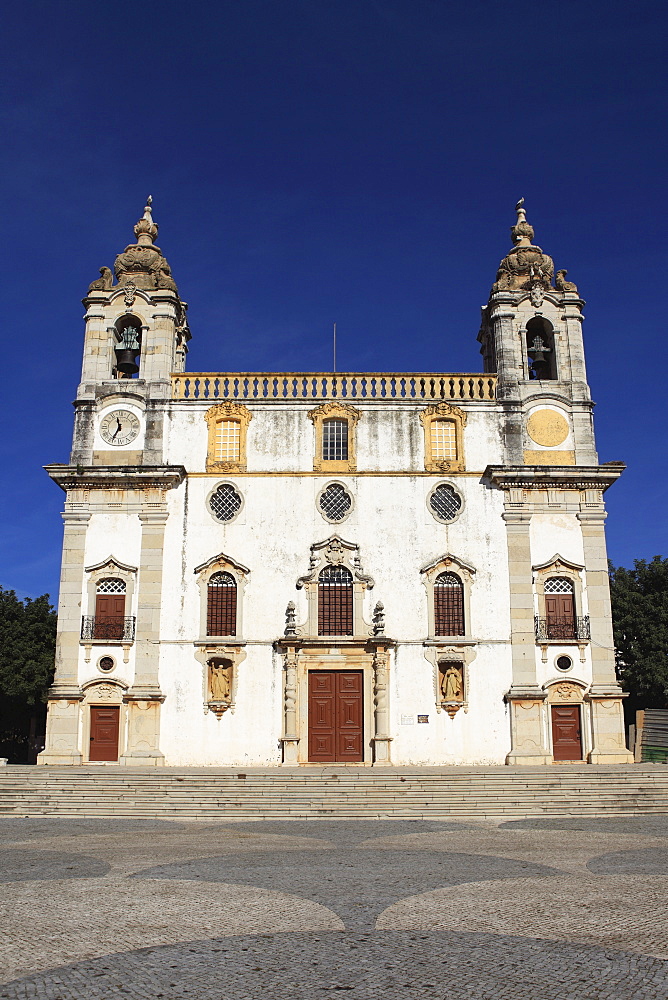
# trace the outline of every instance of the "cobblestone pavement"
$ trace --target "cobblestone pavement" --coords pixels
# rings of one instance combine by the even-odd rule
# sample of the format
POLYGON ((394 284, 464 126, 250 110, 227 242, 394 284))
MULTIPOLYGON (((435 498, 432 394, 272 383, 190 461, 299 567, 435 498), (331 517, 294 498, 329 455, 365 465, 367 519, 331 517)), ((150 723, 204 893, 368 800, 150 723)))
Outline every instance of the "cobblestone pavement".
POLYGON ((202 825, 151 821, 0 819, 0 1000, 111 1000, 115 998, 164 998, 173 1000, 298 1000, 347 994, 353 1000, 451 1000, 668 1000, 668 817, 640 817, 471 823, 404 821, 308 821, 202 825))

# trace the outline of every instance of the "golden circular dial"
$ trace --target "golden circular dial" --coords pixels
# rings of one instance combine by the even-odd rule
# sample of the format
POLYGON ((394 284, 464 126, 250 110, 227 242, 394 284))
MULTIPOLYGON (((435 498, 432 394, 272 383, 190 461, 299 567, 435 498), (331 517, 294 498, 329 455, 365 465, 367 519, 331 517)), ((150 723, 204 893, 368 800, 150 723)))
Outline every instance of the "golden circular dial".
POLYGON ((122 446, 131 443, 138 436, 140 428, 140 422, 137 416, 129 410, 120 409, 113 411, 105 416, 100 423, 100 434, 104 441, 111 445, 122 446))

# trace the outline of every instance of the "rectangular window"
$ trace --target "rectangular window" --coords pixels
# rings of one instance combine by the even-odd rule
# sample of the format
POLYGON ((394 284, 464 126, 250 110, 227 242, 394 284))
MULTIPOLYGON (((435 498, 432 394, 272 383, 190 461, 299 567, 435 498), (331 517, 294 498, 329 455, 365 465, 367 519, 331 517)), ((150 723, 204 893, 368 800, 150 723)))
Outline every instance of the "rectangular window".
POLYGON ((456 436, 455 425, 453 421, 449 420, 433 420, 431 428, 431 457, 433 461, 451 461, 457 459, 456 436))
POLYGON ((216 423, 215 436, 215 461, 221 461, 238 462, 240 459, 240 425, 239 421, 233 420, 223 420, 216 423))
POLYGON ((327 583, 319 583, 318 612, 318 634, 322 636, 330 635, 341 636, 353 634, 353 589, 351 585, 327 583))
POLYGON ((348 422, 344 419, 330 419, 323 422, 323 442, 322 455, 323 461, 348 461, 348 422))
POLYGON ((207 618, 207 635, 222 636, 232 636, 236 634, 237 592, 236 586, 222 586, 210 585, 208 589, 207 618))

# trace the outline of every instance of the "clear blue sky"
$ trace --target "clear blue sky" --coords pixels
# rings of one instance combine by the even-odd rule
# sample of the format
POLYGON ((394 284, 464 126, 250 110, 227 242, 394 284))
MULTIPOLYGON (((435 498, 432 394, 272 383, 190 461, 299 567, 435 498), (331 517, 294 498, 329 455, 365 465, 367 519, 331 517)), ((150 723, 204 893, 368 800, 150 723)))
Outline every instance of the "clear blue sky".
POLYGON ((23 0, 4 9, 2 132, 3 252, 3 530, 0 583, 24 595, 57 594, 63 495, 40 466, 68 459, 83 332, 81 299, 88 285, 128 242, 150 191, 161 245, 189 307, 193 334, 189 370, 322 370, 331 367, 331 322, 338 323, 340 369, 481 371, 476 339, 480 314, 500 259, 508 250, 514 203, 523 195, 537 241, 576 282, 586 302, 585 341, 601 461, 624 459, 630 468, 607 495, 609 552, 616 565, 666 552, 666 331, 665 326, 666 4, 655 2, 445 2, 441 0, 230 0, 148 3, 23 0))

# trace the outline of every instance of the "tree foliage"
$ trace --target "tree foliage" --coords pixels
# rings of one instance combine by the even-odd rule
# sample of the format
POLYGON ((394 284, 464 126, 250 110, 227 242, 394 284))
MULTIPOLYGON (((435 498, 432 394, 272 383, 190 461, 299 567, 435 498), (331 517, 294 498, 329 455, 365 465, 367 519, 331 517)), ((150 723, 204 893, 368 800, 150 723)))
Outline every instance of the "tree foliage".
POLYGON ((629 691, 638 708, 664 708, 668 706, 668 559, 656 555, 651 562, 636 559, 632 570, 610 566, 610 578, 616 660, 619 678, 625 690, 629 691))
POLYGON ((35 599, 20 600, 13 591, 0 587, 0 696, 18 700, 31 705, 42 700, 53 678, 56 628, 56 613, 49 601, 49 595, 45 594, 35 599))

